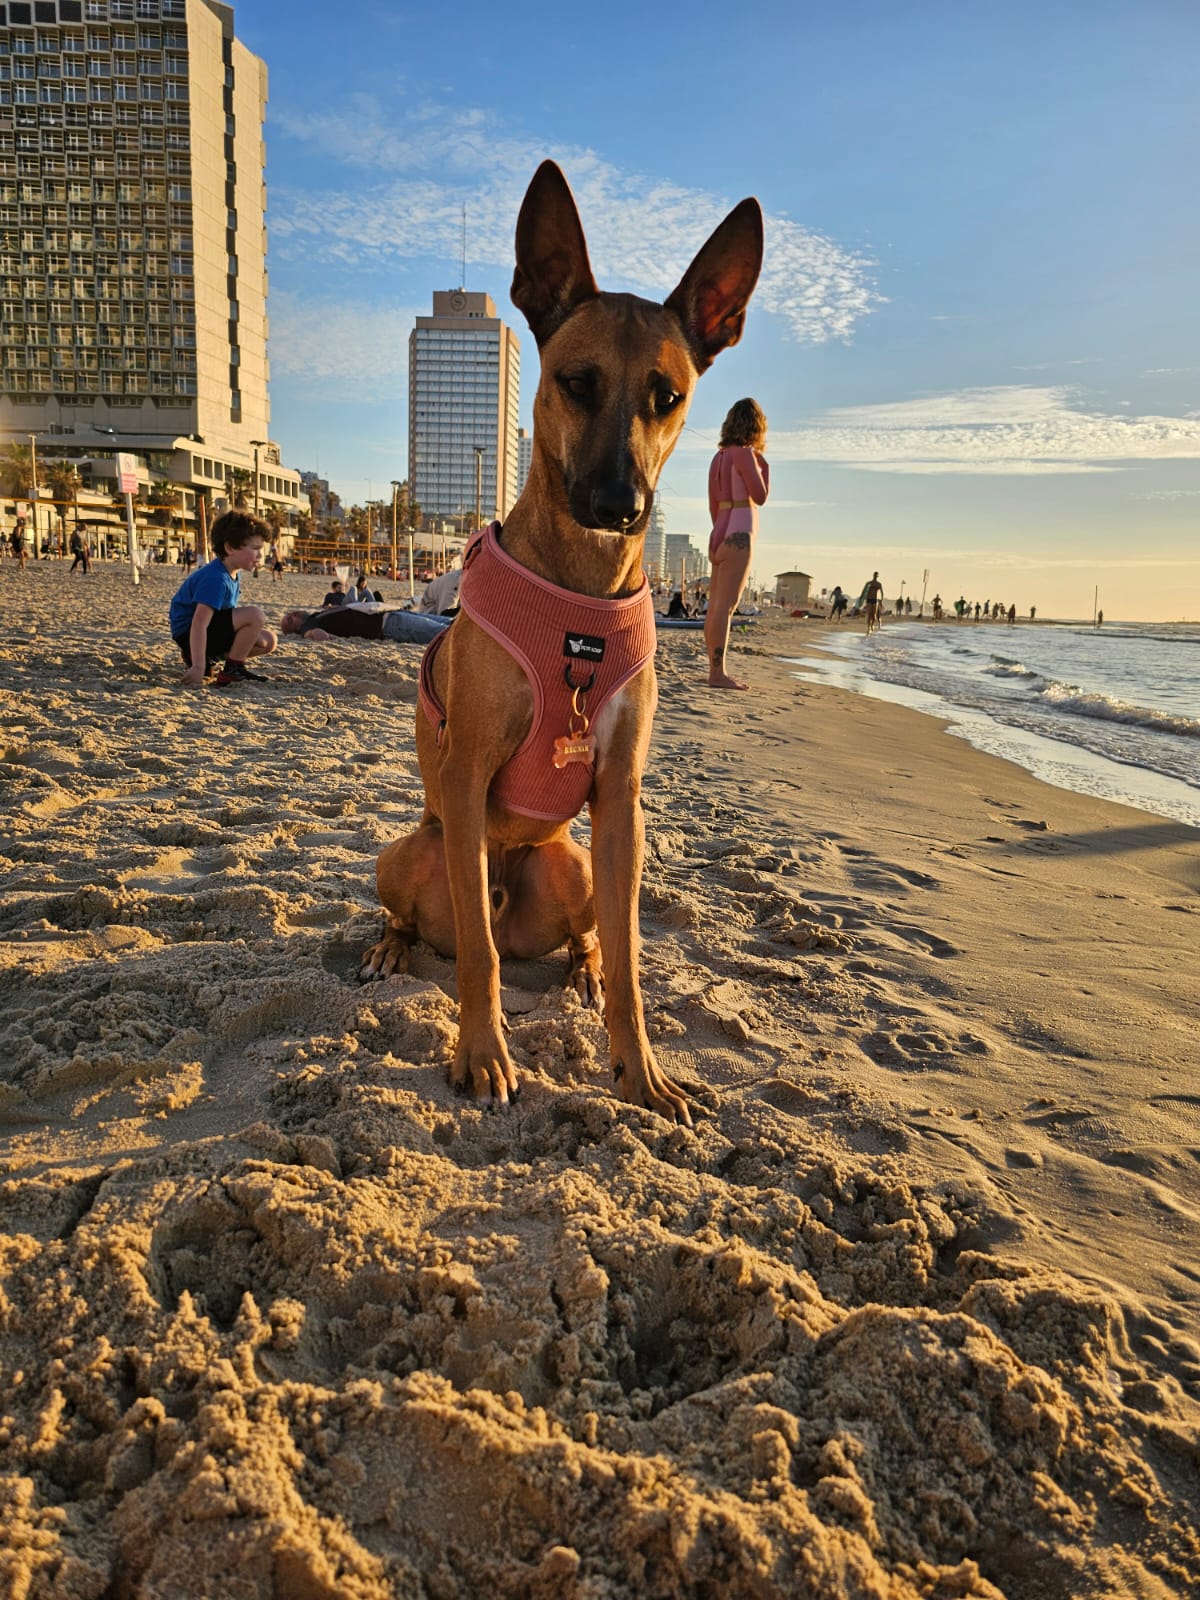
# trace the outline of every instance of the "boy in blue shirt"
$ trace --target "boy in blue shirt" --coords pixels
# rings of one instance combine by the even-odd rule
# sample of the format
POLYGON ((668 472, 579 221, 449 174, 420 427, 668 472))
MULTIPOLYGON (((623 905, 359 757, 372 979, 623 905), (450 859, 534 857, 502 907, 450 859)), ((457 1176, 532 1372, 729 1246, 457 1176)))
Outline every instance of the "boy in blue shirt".
POLYGON ((240 605, 239 574, 257 567, 264 544, 271 537, 268 525, 247 511, 231 510, 218 518, 211 529, 215 558, 189 574, 174 596, 170 608, 170 631, 188 667, 181 682, 198 686, 211 669, 211 664, 224 654, 226 661, 214 680, 222 686, 248 680, 266 681, 246 668, 247 659, 276 649, 276 634, 266 626, 264 613, 259 606, 240 605))

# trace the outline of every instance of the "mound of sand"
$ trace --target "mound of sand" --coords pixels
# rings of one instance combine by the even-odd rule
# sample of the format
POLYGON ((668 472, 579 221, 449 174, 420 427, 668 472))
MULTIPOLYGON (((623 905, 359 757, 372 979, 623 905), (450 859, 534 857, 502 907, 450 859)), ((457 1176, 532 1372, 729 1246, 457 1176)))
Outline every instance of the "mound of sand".
MULTIPOLYGON (((647 1020, 665 1069, 694 1092, 696 1128, 674 1128, 613 1098, 602 1026, 561 984, 566 959, 506 966, 504 1003, 524 1092, 506 1116, 457 1100, 444 1082, 456 1016, 453 966, 419 946, 412 974, 360 989, 353 972, 377 929, 372 860, 421 810, 411 725, 418 652, 394 646, 289 644, 268 666, 270 684, 180 692, 162 623, 172 575, 152 572, 136 592, 114 570, 71 582, 57 563, 0 572, 16 629, 1 652, 0 766, 9 836, 0 853, 0 1154, 0 1589, 20 1600, 462 1597, 958 1600, 967 1597, 1184 1596, 1197 1585, 1197 1131, 1188 1068, 1197 1012, 1185 977, 1196 897, 1169 824, 1051 790, 942 736, 928 719, 794 683, 778 664, 804 624, 761 625, 742 645, 753 695, 716 697, 697 688, 699 640, 677 636, 660 647, 663 705, 646 791, 649 855, 643 905, 647 1020), (1116 856, 1089 842, 1121 827, 1146 834, 1116 856)), ((322 580, 290 578, 257 598, 311 604, 322 580)))

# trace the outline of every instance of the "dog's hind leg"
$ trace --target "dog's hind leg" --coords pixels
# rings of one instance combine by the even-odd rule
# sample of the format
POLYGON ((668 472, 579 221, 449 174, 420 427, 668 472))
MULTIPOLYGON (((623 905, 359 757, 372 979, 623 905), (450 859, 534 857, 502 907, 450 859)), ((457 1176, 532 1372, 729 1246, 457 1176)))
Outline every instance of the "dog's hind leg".
POLYGON ((409 971, 411 947, 419 935, 415 926, 401 924, 395 916, 387 915, 383 938, 366 953, 359 971, 359 979, 364 982, 374 978, 386 978, 398 971, 405 973, 409 971))
POLYGON ((596 929, 590 852, 567 835, 512 855, 520 857, 506 879, 509 895, 504 915, 493 927, 501 954, 535 959, 566 944, 571 955, 566 987, 574 988, 583 1002, 600 1009, 604 995, 599 941, 596 929))
POLYGON ((425 823, 409 836, 391 843, 380 854, 376 863, 377 892, 387 914, 383 938, 366 954, 359 975, 362 980, 408 971, 410 948, 419 937, 445 956, 454 957, 454 931, 441 830, 437 823, 425 823))
POLYGON ((598 1010, 602 1009, 604 990, 600 944, 596 927, 590 851, 566 837, 544 847, 536 854, 549 857, 544 866, 555 894, 567 918, 569 962, 567 987, 574 988, 582 1001, 598 1010))

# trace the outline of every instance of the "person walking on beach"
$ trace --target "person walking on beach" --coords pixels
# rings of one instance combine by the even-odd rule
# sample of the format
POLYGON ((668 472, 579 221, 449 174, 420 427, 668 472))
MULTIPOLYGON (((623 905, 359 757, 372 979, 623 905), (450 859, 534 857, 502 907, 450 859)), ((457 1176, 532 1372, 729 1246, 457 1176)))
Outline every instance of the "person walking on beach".
POLYGON ((880 629, 884 594, 884 590, 877 571, 875 571, 863 590, 862 599, 865 608, 866 622, 866 631, 868 635, 880 629))
POLYGON ((261 607, 240 604, 240 574, 257 566, 270 531, 268 525, 250 512, 233 509, 215 520, 211 535, 214 558, 187 576, 171 601, 170 632, 188 667, 181 681, 186 685, 200 685, 212 665, 223 653, 227 660, 214 681, 223 686, 248 680, 265 681, 247 669, 247 659, 274 651, 277 642, 275 633, 267 627, 261 607))
POLYGON ((78 565, 82 564, 84 575, 88 574, 90 570, 90 560, 87 545, 77 529, 71 534, 70 545, 73 559, 69 572, 73 573, 78 565))
POLYGON ((270 568, 272 575, 272 581, 282 581, 284 573, 284 566, 277 541, 272 544, 270 551, 270 568))
POLYGON ((750 571, 758 522, 758 507, 765 503, 769 490, 769 469, 764 454, 768 422, 758 402, 748 397, 734 403, 722 424, 718 450, 710 465, 708 483, 709 505, 713 525, 708 548, 712 572, 704 631, 709 667, 708 686, 723 689, 746 689, 750 686, 732 677, 725 668, 732 620, 750 571))
POLYGON ((830 595, 830 617, 839 624, 847 606, 847 597, 839 586, 834 587, 830 595))
POLYGON ((17 517, 9 536, 9 540, 12 556, 19 561, 20 570, 24 570, 26 563, 26 545, 25 541, 26 525, 24 517, 17 517))
POLYGON ((1007 614, 1007 622, 1009 626, 1015 626, 1016 622, 1016 608, 1015 603, 1010 605, 1007 614))

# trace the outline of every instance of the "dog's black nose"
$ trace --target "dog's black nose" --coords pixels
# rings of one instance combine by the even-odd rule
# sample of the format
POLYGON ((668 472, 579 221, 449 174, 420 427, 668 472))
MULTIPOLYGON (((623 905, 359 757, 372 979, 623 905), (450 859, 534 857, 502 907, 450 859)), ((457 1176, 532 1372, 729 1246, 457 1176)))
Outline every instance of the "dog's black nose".
POLYGON ((633 484, 615 482, 594 488, 591 495, 592 527, 619 530, 628 528, 638 521, 644 510, 644 497, 633 484))

